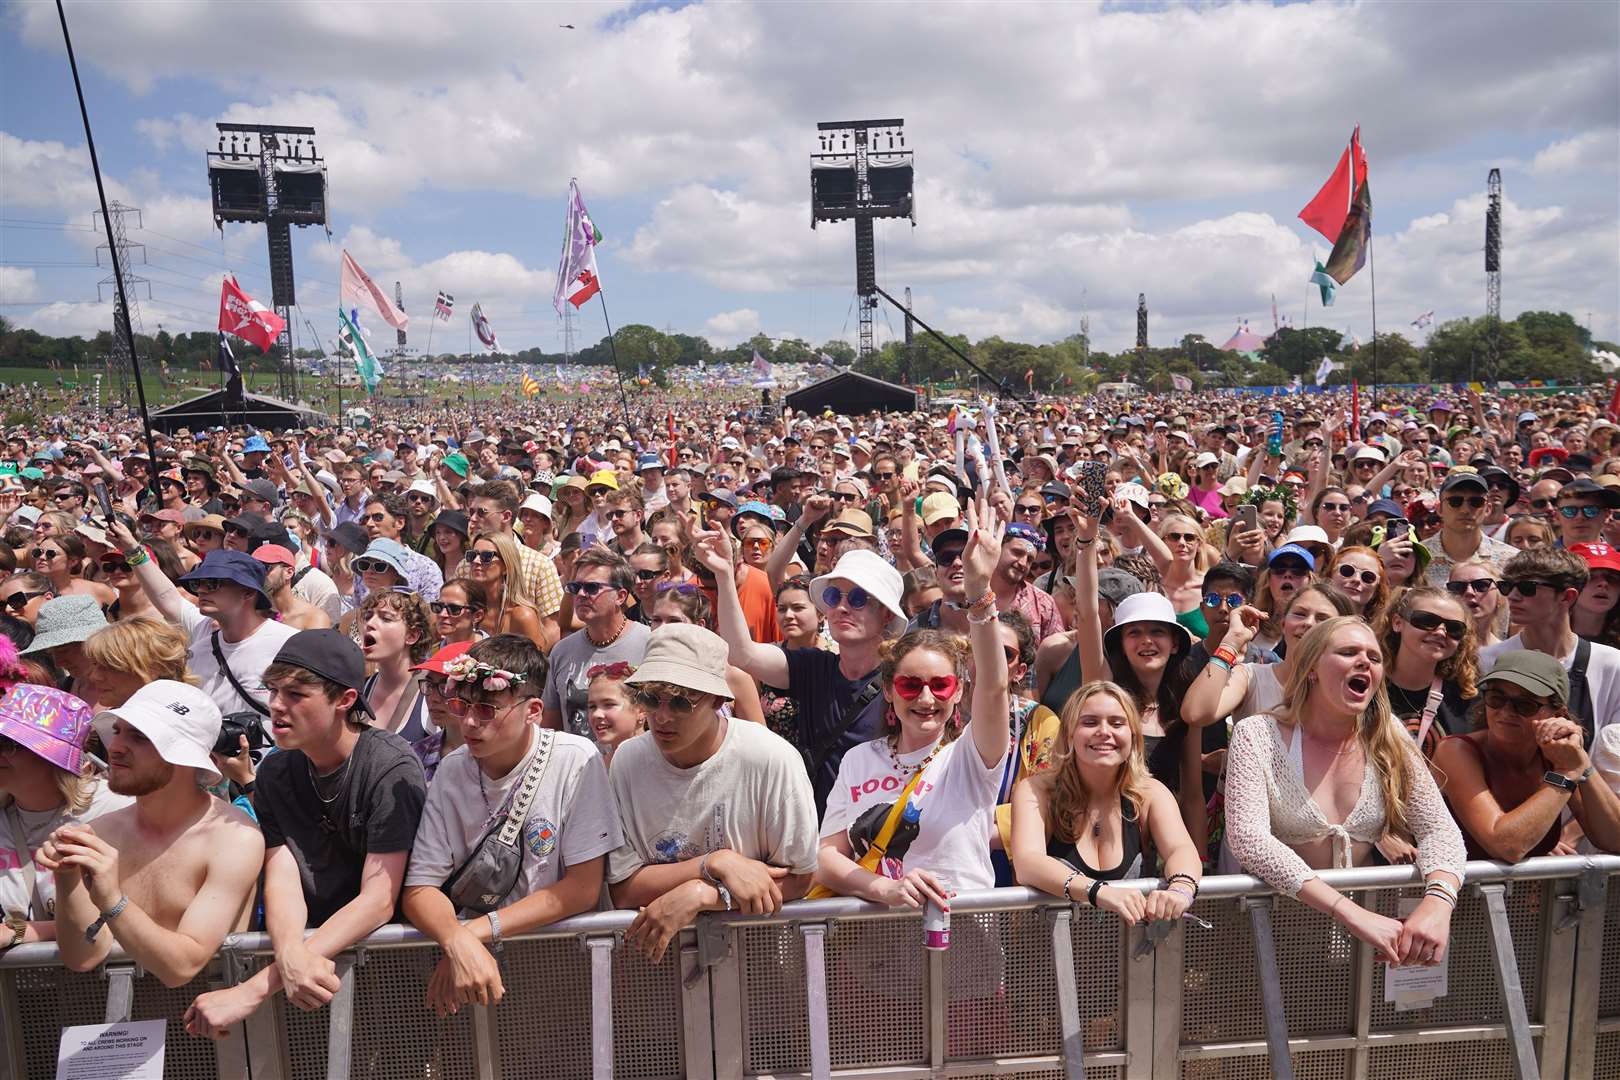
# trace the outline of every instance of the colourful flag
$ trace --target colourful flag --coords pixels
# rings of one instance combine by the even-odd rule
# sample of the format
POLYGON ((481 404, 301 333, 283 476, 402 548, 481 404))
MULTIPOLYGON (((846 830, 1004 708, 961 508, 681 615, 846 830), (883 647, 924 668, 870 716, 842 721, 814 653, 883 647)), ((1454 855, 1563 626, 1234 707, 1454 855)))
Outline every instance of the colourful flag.
POLYGON ((241 372, 235 358, 229 342, 229 338, 222 334, 219 340, 218 361, 219 370, 232 380, 237 380, 241 378, 241 372))
POLYGON ((539 393, 541 388, 539 383, 526 371, 522 374, 521 385, 522 392, 525 397, 534 397, 539 393))
POLYGON ((501 351, 495 332, 489 322, 482 312, 480 303, 475 302, 471 312, 471 317, 474 331, 480 342, 492 353, 501 351))
POLYGON ((1620 380, 1617 380, 1614 392, 1610 400, 1606 410, 1607 417, 1612 421, 1620 421, 1620 380))
POLYGON ((1326 385, 1327 379, 1332 372, 1337 368, 1337 364, 1329 356, 1323 356, 1315 375, 1315 381, 1317 385, 1326 385))
POLYGON ((578 309, 601 290, 594 248, 603 238, 588 214, 576 181, 571 178, 569 186, 569 206, 564 240, 553 299, 554 307, 560 317, 563 313, 564 300, 578 309))
POLYGON ((757 349, 754 349, 752 355, 752 364, 755 370, 760 373, 763 377, 769 378, 772 374, 772 366, 761 355, 757 349))
POLYGON ((370 349, 358 320, 358 309, 352 309, 346 313, 341 306, 338 310, 339 324, 339 350, 352 355, 357 373, 369 392, 374 392, 384 374, 382 366, 370 349))
POLYGON ((279 337, 285 325, 285 320, 260 302, 253 299, 240 288, 233 275, 228 274, 223 278, 219 323, 220 332, 237 336, 267 352, 279 337))
POLYGON ((452 316, 454 303, 453 295, 439 290, 435 308, 435 316, 441 321, 449 322, 452 316))
POLYGON ((1177 391, 1190 391, 1194 388, 1191 379, 1187 376, 1183 374, 1171 373, 1171 381, 1173 388, 1177 391))
POLYGON ((1357 190, 1355 202, 1345 219, 1341 233, 1325 266, 1325 273, 1342 286, 1365 265, 1370 244, 1371 213, 1369 184, 1364 178, 1357 190))
POLYGON ((1333 306, 1337 284, 1332 278, 1328 276, 1322 261, 1318 258, 1315 262, 1315 269, 1307 282, 1319 287, 1322 306, 1327 307, 1333 306))
POLYGON ((1353 131, 1348 145, 1333 172, 1312 200, 1299 213, 1299 218, 1322 235, 1331 243, 1337 245, 1356 196, 1366 180, 1367 164, 1364 151, 1359 141, 1359 124, 1353 131))
POLYGON ((339 306, 354 310, 368 307, 376 311, 385 322, 396 330, 407 330, 409 325, 409 317, 396 306, 384 290, 377 285, 344 249, 341 262, 339 306))
POLYGON ((1432 324, 1435 311, 1432 309, 1421 314, 1409 324, 1415 329, 1421 330, 1432 324))

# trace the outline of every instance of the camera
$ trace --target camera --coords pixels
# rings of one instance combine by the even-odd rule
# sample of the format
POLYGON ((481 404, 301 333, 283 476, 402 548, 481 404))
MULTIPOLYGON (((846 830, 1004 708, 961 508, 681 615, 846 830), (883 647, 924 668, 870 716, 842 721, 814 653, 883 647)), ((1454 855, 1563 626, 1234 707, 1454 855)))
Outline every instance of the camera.
POLYGON ((259 714, 252 711, 240 711, 225 714, 222 719, 220 733, 212 752, 224 757, 236 757, 240 752, 240 738, 246 736, 250 752, 262 751, 266 747, 267 737, 259 714))

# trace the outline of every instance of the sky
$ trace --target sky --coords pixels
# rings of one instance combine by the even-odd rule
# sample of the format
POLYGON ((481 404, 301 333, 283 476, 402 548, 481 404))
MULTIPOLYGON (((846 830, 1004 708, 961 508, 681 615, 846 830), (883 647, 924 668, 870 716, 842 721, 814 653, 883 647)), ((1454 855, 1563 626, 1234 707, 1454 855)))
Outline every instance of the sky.
MULTIPOLYGON (((506 348, 562 349, 562 328, 551 302, 569 179, 576 176, 603 238, 598 260, 612 324, 644 323, 730 345, 754 335, 855 340, 853 227, 810 227, 808 170, 818 121, 899 116, 916 157, 916 220, 877 223, 877 282, 893 295, 910 286, 917 315, 945 332, 1046 343, 1075 334, 1088 318, 1094 347, 1114 352, 1134 345, 1136 294, 1147 294, 1150 344, 1170 345, 1189 332, 1222 342, 1244 321, 1269 334, 1273 299, 1285 319, 1370 337, 1376 275, 1378 329, 1423 338, 1409 323, 1431 309, 1436 323, 1484 313, 1483 238, 1487 171, 1500 167, 1505 192, 1502 311, 1568 310, 1600 339, 1620 340, 1620 5, 1609 2, 1182 4, 939 3, 597 4, 282 2, 275 4, 69 0, 66 7, 109 198, 140 209, 138 316, 145 331, 215 329, 222 273, 270 302, 263 226, 212 224, 204 160, 219 121, 313 125, 328 171, 331 238, 318 228, 294 230, 298 345, 333 336, 339 256, 346 248, 379 283, 402 281, 413 349, 467 351, 471 303, 479 301, 506 348), (1297 219, 1359 125, 1368 157, 1374 236, 1371 263, 1324 309, 1305 279, 1332 245, 1297 219), (436 324, 429 314, 440 289, 456 296, 456 320, 436 324)), ((89 335, 112 326, 107 256, 97 268, 96 189, 54 2, 14 0, 0 5, 0 315, 44 333, 89 335)), ((578 342, 603 336, 603 308, 594 301, 574 318, 578 342)), ((901 333, 901 316, 884 306, 876 319, 879 344, 901 333)))

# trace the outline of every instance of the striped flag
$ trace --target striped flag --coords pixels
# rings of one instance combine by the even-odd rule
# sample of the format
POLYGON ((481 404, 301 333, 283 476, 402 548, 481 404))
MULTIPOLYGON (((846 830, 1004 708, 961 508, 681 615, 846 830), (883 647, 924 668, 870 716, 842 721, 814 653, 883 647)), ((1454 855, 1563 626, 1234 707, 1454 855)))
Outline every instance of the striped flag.
POLYGON ((1432 324, 1435 311, 1432 309, 1421 314, 1409 324, 1415 329, 1421 330, 1432 324))
POLYGON ((339 306, 339 349, 352 356, 357 372, 369 392, 374 391, 385 373, 380 363, 370 349, 358 320, 358 309, 352 309, 347 313, 339 306))
POLYGON ((449 322, 452 316, 454 303, 453 295, 439 290, 435 307, 435 316, 442 321, 449 322))
POLYGON ((562 315, 565 301, 577 309, 600 291, 600 282, 595 254, 595 249, 603 237, 588 214, 576 181, 571 179, 569 186, 569 207, 564 242, 559 265, 553 302, 558 315, 562 315))
POLYGON ((492 353, 500 351, 499 342, 493 329, 489 322, 482 312, 480 303, 475 302, 471 312, 471 317, 475 333, 481 343, 492 353))
POLYGON ((752 364, 755 370, 765 377, 770 377, 772 373, 772 366, 761 355, 757 349, 753 349, 752 364))
POLYGON ((522 392, 525 397, 535 397, 540 391, 541 387, 539 383, 531 377, 528 371, 524 371, 521 380, 521 386, 522 392))

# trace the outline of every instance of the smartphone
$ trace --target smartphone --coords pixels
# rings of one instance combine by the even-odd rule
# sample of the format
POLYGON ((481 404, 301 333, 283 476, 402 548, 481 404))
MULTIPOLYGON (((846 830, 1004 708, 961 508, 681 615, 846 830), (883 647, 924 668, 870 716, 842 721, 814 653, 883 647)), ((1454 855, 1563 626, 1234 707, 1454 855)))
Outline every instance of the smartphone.
POLYGON ((1389 524, 1386 537, 1387 540, 1396 540, 1405 538, 1410 530, 1410 523, 1404 519, 1393 519, 1389 524))
POLYGON ((104 521, 110 524, 114 519, 114 514, 105 483, 97 480, 93 486, 93 490, 102 511, 104 521))
POLYGON ((1078 474, 1076 478, 1088 506, 1096 506, 1102 503, 1105 490, 1106 464, 1096 461, 1079 462, 1078 474))
POLYGON ((1244 504, 1239 506, 1233 516, 1235 532, 1258 529, 1258 511, 1256 506, 1252 504, 1244 504))

